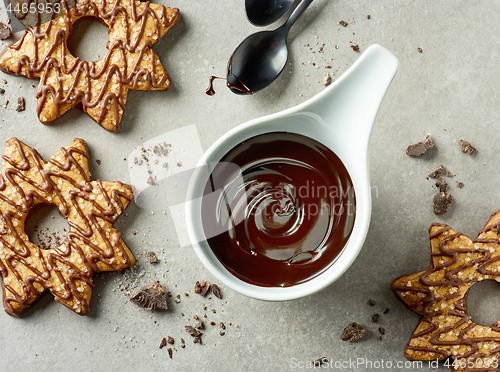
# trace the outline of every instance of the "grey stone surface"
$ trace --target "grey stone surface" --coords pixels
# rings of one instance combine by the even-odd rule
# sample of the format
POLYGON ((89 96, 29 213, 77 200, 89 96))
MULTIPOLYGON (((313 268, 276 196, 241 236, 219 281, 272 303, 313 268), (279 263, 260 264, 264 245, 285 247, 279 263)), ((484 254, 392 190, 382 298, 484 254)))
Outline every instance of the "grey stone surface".
MULTIPOLYGON (((137 266, 125 273, 103 273, 96 275, 91 314, 81 318, 46 296, 20 320, 0 312, 0 371, 5 372, 28 370, 39 371, 213 371, 272 371, 307 370, 307 363, 324 356, 335 362, 356 362, 332 370, 353 371, 390 370, 423 371, 437 370, 426 363, 396 368, 396 362, 404 362, 403 348, 419 318, 392 294, 390 284, 395 277, 427 269, 429 259, 428 226, 433 222, 443 222, 474 238, 491 213, 500 208, 498 149, 500 56, 499 1, 316 0, 291 31, 289 63, 281 77, 268 89, 248 97, 236 96, 225 88, 223 81, 215 81, 216 96, 205 96, 209 75, 224 76, 228 58, 242 39, 258 30, 245 19, 243 1, 204 0, 160 0, 161 4, 180 7, 182 20, 154 47, 175 85, 169 92, 131 92, 120 132, 107 133, 79 110, 72 110, 52 126, 42 126, 36 116, 36 81, 0 73, 0 86, 7 90, 0 98, 0 136, 3 141, 15 136, 38 150, 45 160, 77 136, 87 140, 91 153, 91 170, 95 179, 129 181, 126 158, 136 146, 171 130, 195 124, 204 150, 228 130, 245 121, 299 104, 324 89, 322 79, 329 72, 334 81, 360 56, 349 47, 356 42, 362 51, 375 42, 391 50, 400 60, 400 70, 388 92, 376 120, 370 145, 370 168, 373 191, 373 211, 370 231, 360 255, 343 277, 322 292, 300 300, 281 303, 263 302, 246 298, 222 286, 223 299, 199 297, 193 290, 196 280, 214 281, 189 247, 180 247, 170 214, 140 208, 133 203, 115 225, 139 260, 137 266), (129 295, 149 280, 157 280, 173 293, 167 312, 148 312, 129 301, 129 295), (440 218, 432 213, 432 196, 438 191, 425 176, 441 163, 456 176, 448 179, 455 200, 449 212, 440 218), (406 146, 422 139, 430 133, 436 145, 432 152, 420 159, 405 156, 406 146), (343 328, 353 320, 367 327, 365 339, 353 345, 339 340, 343 328), (193 344, 183 325, 195 323, 195 313, 205 322, 203 345, 193 344), (472 158, 458 151, 457 141, 463 137, 478 149, 472 158), (163 336, 175 338, 173 358, 158 347, 163 336), (20 95, 26 98, 26 111, 15 112, 15 103, 20 95), (153 266, 147 262, 146 251, 154 251, 161 262, 153 266), (370 322, 371 315, 387 309, 377 325, 370 322), (392 361, 393 369, 365 364, 392 361), (227 325, 224 336, 219 335, 221 321, 227 325), (378 326, 386 328, 379 342, 378 326), (366 300, 373 299, 377 305, 369 307, 366 300), (342 19, 349 24, 345 28, 338 24, 342 19), (181 348, 180 337, 186 341, 186 348, 181 348), (466 184, 460 190, 455 181, 466 184), (182 302, 173 302, 178 293, 182 302), (3 99, 11 101, 5 108, 3 99)), ((491 301, 481 304, 485 312, 498 307, 500 296, 489 290, 491 301)), ((0 20, 6 20, 5 5, 0 3, 0 20)))

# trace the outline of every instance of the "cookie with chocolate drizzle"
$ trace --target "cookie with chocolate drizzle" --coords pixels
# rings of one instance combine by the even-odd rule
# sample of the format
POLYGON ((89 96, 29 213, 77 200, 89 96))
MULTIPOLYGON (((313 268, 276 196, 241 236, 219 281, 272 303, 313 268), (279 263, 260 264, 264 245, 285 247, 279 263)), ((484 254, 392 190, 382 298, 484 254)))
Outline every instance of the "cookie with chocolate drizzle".
POLYGON ((414 311, 422 316, 405 348, 405 357, 410 360, 441 360, 452 358, 448 362, 452 371, 498 371, 500 355, 500 320, 488 327, 475 323, 467 313, 467 297, 469 290, 474 283, 486 280, 500 281, 500 211, 496 211, 490 218, 475 240, 473 241, 463 234, 453 231, 448 225, 434 223, 430 228, 431 262, 429 270, 398 278, 392 284, 392 290, 414 311))
POLYGON ((167 90, 171 85, 170 79, 152 47, 179 19, 178 9, 136 0, 80 0, 70 10, 66 5, 64 14, 53 20, 26 30, 23 36, 0 53, 0 69, 8 73, 39 79, 37 113, 40 121, 44 124, 50 124, 72 108, 79 106, 99 124, 107 130, 112 132, 119 129, 125 107, 129 90, 167 90), (107 45, 108 53, 101 61, 89 62, 74 57, 68 50, 67 43, 75 22, 84 17, 96 17, 108 26, 109 40, 107 45))
POLYGON ((2 277, 3 305, 9 315, 19 316, 27 309, 47 290, 54 294, 54 299, 82 316, 89 312, 93 272, 116 271, 134 266, 136 260, 121 238, 121 234, 113 228, 113 224, 134 198, 131 187, 120 182, 91 181, 86 144, 80 138, 63 148, 46 163, 41 158, 35 150, 14 138, 7 141, 0 180, 0 270, 2 277), (44 205, 55 205, 67 220, 69 227, 68 235, 58 248, 42 249, 30 241, 25 229, 25 223, 31 212, 44 205))

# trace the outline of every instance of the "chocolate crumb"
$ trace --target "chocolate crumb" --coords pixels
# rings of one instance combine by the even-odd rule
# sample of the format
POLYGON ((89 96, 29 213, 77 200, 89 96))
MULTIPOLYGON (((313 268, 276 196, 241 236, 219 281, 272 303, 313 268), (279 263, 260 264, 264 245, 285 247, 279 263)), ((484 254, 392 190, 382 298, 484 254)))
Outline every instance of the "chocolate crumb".
POLYGON ((452 171, 447 170, 446 172, 446 176, 449 177, 453 177, 456 175, 451 172, 452 171))
POLYGON ((435 179, 439 177, 445 169, 443 165, 439 165, 437 168, 430 173, 428 175, 429 178, 431 178, 435 179))
POLYGON ((384 335, 385 333, 385 329, 383 327, 379 327, 378 330, 381 335, 384 335))
POLYGON ((379 336, 378 339, 380 341, 382 341, 382 336, 379 336))
POLYGON ((207 281, 204 280, 200 283, 198 280, 195 284, 194 292, 199 294, 204 297, 206 296, 209 291, 211 287, 210 283, 207 281))
POLYGON ((343 20, 342 19, 339 23, 339 25, 344 26, 342 27, 347 27, 348 23, 343 20))
POLYGON ((350 343, 356 342, 363 338, 365 334, 365 330, 362 326, 355 322, 349 324, 343 331, 340 338, 343 342, 349 340, 350 343))
POLYGON ((433 201, 434 205, 433 206, 434 213, 437 215, 441 215, 445 214, 448 210, 453 200, 453 196, 452 195, 445 192, 440 192, 434 196, 433 201))
POLYGON ((225 331, 221 331, 218 333, 222 336, 226 335, 225 334, 225 331))
POLYGON ((99 166, 101 164, 101 160, 100 159, 96 159, 96 162, 99 166))
POLYGON ((171 345, 174 344, 174 339, 170 336, 169 335, 166 341, 167 343, 171 345))
POLYGON ((376 313, 372 315, 371 318, 371 322, 374 323, 378 323, 380 315, 376 313))
POLYGON ((167 351, 170 359, 172 359, 172 356, 173 352, 171 347, 167 348, 167 351))
POLYGON ((0 40, 4 40, 11 37, 12 36, 11 29, 5 24, 1 22, 0 23, 0 40))
POLYGON ((327 357, 322 357, 314 361, 313 362, 313 366, 315 367, 319 367, 328 366, 329 360, 327 357))
POLYGON ((382 312, 383 315, 384 313, 384 315, 388 313, 389 312, 389 308, 385 308, 382 312))
POLYGON ((422 53, 423 49, 422 51, 422 48, 418 47, 417 50, 419 53, 422 53))
POLYGON ((203 320, 199 320, 197 324, 195 326, 196 329, 204 329, 204 325, 202 321, 203 320))
POLYGON ((222 329, 226 329, 226 327, 224 323, 222 322, 220 322, 219 325, 222 329))
POLYGON ((441 177, 440 177, 435 184, 439 189, 440 192, 445 193, 447 192, 448 187, 448 183, 441 177))
POLYGON ((371 15, 367 15, 366 17, 368 20, 371 19, 371 15))
POLYGON ((331 82, 331 76, 328 74, 326 74, 323 78, 322 82, 324 86, 328 86, 331 82))
POLYGON ((373 299, 369 299, 367 303, 368 303, 369 306, 374 306, 376 304, 374 300, 373 299))
POLYGON ((150 281, 143 286, 135 295, 131 297, 132 301, 143 307, 147 310, 166 310, 168 309, 165 290, 158 282, 154 281, 150 281))
POLYGON ((423 155, 429 150, 434 147, 434 143, 431 138, 428 134, 424 140, 408 146, 406 151, 406 155, 411 156, 419 156, 423 155))
POLYGON ((4 94, 5 93, 5 89, 1 88, 0 89, 0 94, 4 94))
POLYGON ((468 142, 462 139, 459 139, 458 143, 460 150, 470 156, 471 156, 475 153, 476 149, 468 142))
POLYGON ((181 344, 180 346, 181 348, 185 348, 185 344, 181 344))
POLYGON ((353 51, 358 52, 359 52, 359 45, 354 43, 353 43, 349 46, 351 47, 353 51))
POLYGON ((166 338, 162 338, 161 342, 159 346, 159 349, 162 349, 165 345, 166 347, 167 342, 166 338))
POLYGON ((148 251, 146 254, 146 258, 149 263, 151 264, 155 264, 160 262, 155 253, 151 251, 148 251))
POLYGON ((219 286, 217 284, 213 284, 212 287, 212 291, 216 298, 217 297, 218 299, 222 299, 222 296, 221 295, 219 286))
POLYGON ((17 101, 16 110, 17 112, 21 112, 25 110, 25 101, 23 97, 19 97, 17 101))
POLYGON ((457 181, 457 186, 458 188, 462 188, 464 185, 464 183, 460 181, 461 182, 457 181))
POLYGON ((177 166, 180 167, 182 167, 182 162, 177 162, 177 166))
POLYGON ((197 343, 201 344, 202 342, 201 338, 199 335, 197 338, 196 336, 193 340, 193 343, 197 343))
POLYGON ((182 337, 180 340, 182 344, 185 344, 185 341, 182 337))
POLYGON ((191 335, 191 336, 196 338, 197 337, 201 337, 203 333, 202 333, 192 326, 186 325, 185 328, 186 332, 191 335))
POLYGON ((211 322, 209 324, 213 326, 214 325, 215 325, 217 324, 213 321, 209 321, 211 322))

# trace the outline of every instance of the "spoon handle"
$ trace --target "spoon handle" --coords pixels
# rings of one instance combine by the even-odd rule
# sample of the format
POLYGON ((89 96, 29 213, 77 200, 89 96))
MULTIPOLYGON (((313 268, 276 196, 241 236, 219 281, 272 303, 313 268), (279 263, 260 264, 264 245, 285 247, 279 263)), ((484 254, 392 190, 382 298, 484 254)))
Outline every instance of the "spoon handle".
POLYGON ((299 4, 294 10, 288 19, 283 26, 288 30, 290 29, 297 20, 307 8, 313 1, 314 0, 302 0, 299 4))

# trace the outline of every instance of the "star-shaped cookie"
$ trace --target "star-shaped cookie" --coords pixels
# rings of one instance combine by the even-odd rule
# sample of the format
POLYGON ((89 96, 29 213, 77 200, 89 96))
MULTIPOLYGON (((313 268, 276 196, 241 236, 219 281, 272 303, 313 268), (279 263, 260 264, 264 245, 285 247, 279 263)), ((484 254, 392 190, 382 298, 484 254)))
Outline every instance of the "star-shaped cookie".
POLYGON ((81 0, 71 9, 65 8, 65 13, 54 20, 26 30, 23 36, 0 53, 0 69, 9 73, 40 79, 37 95, 37 111, 40 122, 50 124, 74 107, 79 106, 107 131, 115 131, 119 129, 129 90, 167 90, 171 85, 170 79, 152 47, 179 19, 178 9, 136 0, 81 0), (109 40, 107 45, 108 53, 102 60, 95 62, 87 62, 74 57, 68 50, 67 41, 77 20, 84 17, 95 17, 101 20, 108 26, 109 40))
POLYGON ((89 312, 93 272, 121 270, 135 265, 135 258, 123 241, 120 234, 113 228, 113 224, 133 198, 132 188, 120 182, 91 181, 86 144, 83 140, 75 139, 73 143, 63 148, 46 163, 41 158, 35 150, 14 138, 6 143, 2 174, 0 178, 0 269, 2 277, 3 304, 7 313, 18 316, 35 302, 45 290, 49 290, 57 301, 81 315, 89 312), (57 248, 43 249, 31 242, 25 230, 25 223, 31 212, 43 205, 55 205, 67 220, 69 228, 64 242, 57 248))
POLYGON ((476 239, 472 241, 466 236, 451 229, 448 225, 434 224, 430 227, 431 263, 428 270, 411 275, 398 278, 392 283, 392 289, 411 309, 422 316, 405 348, 405 357, 411 360, 442 360, 452 357, 447 361, 452 371, 497 371, 500 361, 500 321, 486 327, 475 323, 467 313, 467 299, 468 291, 474 283, 486 280, 500 281, 500 210, 492 215, 476 239))

